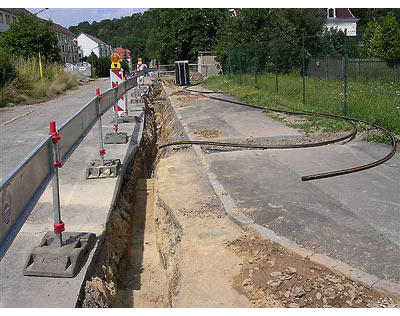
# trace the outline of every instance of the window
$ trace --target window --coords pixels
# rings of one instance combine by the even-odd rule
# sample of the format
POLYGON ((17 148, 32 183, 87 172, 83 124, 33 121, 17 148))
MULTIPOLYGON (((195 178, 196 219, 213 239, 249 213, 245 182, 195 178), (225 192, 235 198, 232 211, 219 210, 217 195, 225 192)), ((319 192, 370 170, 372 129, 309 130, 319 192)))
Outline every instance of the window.
POLYGON ((10 24, 10 15, 7 15, 6 13, 6 23, 9 24, 10 24))
POLYGON ((13 23, 17 23, 17 18, 13 16, 12 19, 13 23))
POLYGON ((331 8, 329 8, 328 11, 328 18, 335 18, 335 9, 331 8))
POLYGON ((0 23, 4 23, 3 19, 3 15, 1 12, 0 14, 0 23))
POLYGON ((62 45, 62 51, 65 52, 65 47, 66 46, 62 45))

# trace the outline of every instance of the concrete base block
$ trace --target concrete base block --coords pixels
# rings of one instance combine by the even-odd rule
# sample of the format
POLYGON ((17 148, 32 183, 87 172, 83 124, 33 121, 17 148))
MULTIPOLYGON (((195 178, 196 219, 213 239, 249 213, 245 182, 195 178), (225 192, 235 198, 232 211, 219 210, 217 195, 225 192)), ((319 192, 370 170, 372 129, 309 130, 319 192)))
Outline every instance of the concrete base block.
POLYGON ((117 177, 119 168, 121 163, 120 164, 120 159, 112 159, 110 160, 104 160, 104 164, 102 164, 100 160, 94 160, 92 161, 87 169, 86 175, 86 179, 105 178, 113 178, 117 177))
POLYGON ((125 144, 128 142, 128 138, 127 133, 123 132, 118 132, 120 133, 107 133, 105 136, 104 143, 107 144, 125 144))
POLYGON ((93 247, 96 241, 96 235, 92 233, 78 232, 66 232, 62 233, 63 245, 62 247, 57 246, 55 242, 55 236, 54 232, 47 232, 43 238, 39 246, 34 248, 29 255, 23 270, 23 274, 26 276, 36 276, 53 277, 72 278, 76 276, 84 264, 84 262, 87 258, 87 256, 93 247))
POLYGON ((120 117, 117 119, 117 123, 131 123, 140 122, 140 118, 139 118, 135 116, 123 116, 125 117, 120 117))

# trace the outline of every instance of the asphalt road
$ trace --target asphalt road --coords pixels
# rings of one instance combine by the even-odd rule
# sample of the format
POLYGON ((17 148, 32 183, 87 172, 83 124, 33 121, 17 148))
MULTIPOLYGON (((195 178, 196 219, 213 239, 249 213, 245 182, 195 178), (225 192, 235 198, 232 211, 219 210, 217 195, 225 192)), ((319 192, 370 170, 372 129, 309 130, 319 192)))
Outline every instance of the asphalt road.
POLYGON ((41 140, 48 134, 49 128, 49 120, 55 120, 58 127, 95 96, 95 89, 99 88, 104 91, 110 88, 110 83, 109 78, 102 78, 80 86, 68 91, 57 99, 34 105, 20 106, 0 109, 0 178, 4 178, 26 155, 30 153, 41 140))
MULTIPOLYGON (((400 282, 400 154, 398 153, 387 163, 369 170, 344 176, 308 182, 301 182, 301 176, 316 173, 360 165, 384 156, 390 150, 389 146, 362 142, 353 142, 343 145, 337 144, 315 148, 282 150, 244 150, 211 152, 207 151, 203 153, 211 174, 221 191, 222 196, 233 201, 235 209, 253 222, 291 240, 304 247, 347 263, 367 273, 389 281, 400 282)), ((218 137, 209 140, 223 141, 260 139, 262 135, 269 138, 277 138, 298 137, 299 132, 272 120, 259 110, 206 98, 183 99, 176 96, 170 96, 171 101, 190 139, 197 140, 202 138, 200 132, 211 131, 218 137)))

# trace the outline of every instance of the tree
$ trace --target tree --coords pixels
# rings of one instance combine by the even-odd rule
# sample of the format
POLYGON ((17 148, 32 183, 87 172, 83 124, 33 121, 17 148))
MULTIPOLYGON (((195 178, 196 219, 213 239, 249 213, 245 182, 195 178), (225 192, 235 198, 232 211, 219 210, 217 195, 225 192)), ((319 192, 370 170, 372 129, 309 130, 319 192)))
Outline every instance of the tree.
POLYGON ((156 24, 149 35, 147 49, 147 54, 152 49, 159 58, 161 63, 170 63, 175 60, 184 59, 188 59, 195 62, 198 50, 212 50, 215 46, 217 42, 217 32, 224 22, 229 16, 230 12, 226 9, 169 9, 159 9, 153 12, 153 18, 158 17, 156 24))
POLYGON ((394 12, 389 12, 383 20, 382 22, 378 22, 378 20, 374 20, 368 23, 363 34, 363 42, 361 48, 361 52, 364 57, 379 58, 384 60, 390 64, 396 64, 400 63, 400 26, 396 19, 394 12))
POLYGON ((382 26, 382 47, 383 53, 382 58, 390 64, 395 64, 400 63, 400 27, 393 12, 389 12, 383 21, 382 26))
MULTIPOLYGON (((279 49, 278 55, 281 60, 277 62, 289 69, 295 63, 300 63, 299 55, 300 47, 300 41, 298 40, 302 35, 309 36, 322 34, 326 17, 324 9, 280 9, 276 8, 270 9, 266 8, 260 9, 246 8, 241 10, 237 16, 227 18, 221 29, 218 33, 218 44, 214 51, 217 55, 217 59, 226 70, 227 58, 226 52, 229 47, 240 45, 246 46, 250 43, 263 43, 262 47, 269 50, 269 52, 261 52, 266 55, 277 54, 270 49, 279 49), (277 43, 271 47, 264 45, 273 40, 277 43), (289 53, 282 57, 281 52, 289 53), (293 54, 297 50, 297 57, 293 54)), ((265 62, 270 62, 266 57, 265 62)))
POLYGON ((72 26, 68 29, 77 35, 83 32, 90 34, 97 37, 108 44, 114 47, 122 47, 131 51, 131 57, 134 61, 139 57, 146 59, 145 52, 146 42, 148 35, 148 28, 146 28, 146 20, 148 15, 146 10, 145 14, 136 13, 131 16, 124 17, 117 19, 106 19, 99 22, 94 21, 92 24, 86 21, 82 22, 75 26, 72 26))
POLYGON ((57 37, 51 26, 53 22, 49 21, 41 22, 30 16, 20 15, 17 23, 11 24, 8 30, 1 35, 0 40, 0 47, 12 54, 22 56, 27 58, 30 57, 37 57, 39 50, 43 59, 48 62, 56 62, 60 61, 59 48, 57 45, 57 37))
POLYGON ((381 24, 376 20, 372 20, 366 25, 365 30, 363 34, 363 41, 361 45, 361 54, 363 57, 376 58, 383 58, 383 34, 381 24))

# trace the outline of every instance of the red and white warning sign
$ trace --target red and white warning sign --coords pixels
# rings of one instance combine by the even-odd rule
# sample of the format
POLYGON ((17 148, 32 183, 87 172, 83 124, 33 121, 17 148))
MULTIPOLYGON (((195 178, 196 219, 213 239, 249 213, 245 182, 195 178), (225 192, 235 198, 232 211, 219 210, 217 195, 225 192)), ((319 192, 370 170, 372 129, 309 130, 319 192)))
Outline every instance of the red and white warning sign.
MULTIPOLYGON (((123 72, 123 69, 119 68, 114 68, 116 69, 110 69, 111 87, 112 88, 113 88, 124 82, 123 72)), ((114 104, 113 110, 115 113, 115 108, 117 108, 117 112, 119 117, 127 115, 126 110, 125 99, 124 101, 125 96, 123 96, 118 100, 117 104, 114 104)))

